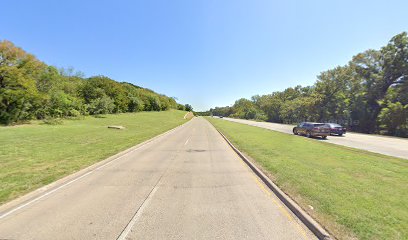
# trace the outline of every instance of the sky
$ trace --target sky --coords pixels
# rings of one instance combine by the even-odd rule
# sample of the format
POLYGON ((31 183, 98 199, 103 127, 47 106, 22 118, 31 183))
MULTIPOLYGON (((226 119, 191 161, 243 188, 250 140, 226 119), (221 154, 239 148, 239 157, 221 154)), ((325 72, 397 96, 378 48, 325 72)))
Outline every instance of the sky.
POLYGON ((257 94, 267 94, 298 85, 312 85, 319 73, 339 65, 345 65, 355 55, 368 49, 378 49, 386 44, 395 35, 408 29, 408 1, 404 0, 343 0, 297 0, 194 0, 75 0, 65 1, 45 0, 9 1, 5 0, 1 2, 0 27, 0 40, 6 39, 21 47, 49 65, 74 69, 83 72, 85 76, 104 75, 121 82, 129 82, 178 99, 178 102, 191 104, 196 111, 204 111, 216 106, 226 106, 243 97, 248 98, 257 94))

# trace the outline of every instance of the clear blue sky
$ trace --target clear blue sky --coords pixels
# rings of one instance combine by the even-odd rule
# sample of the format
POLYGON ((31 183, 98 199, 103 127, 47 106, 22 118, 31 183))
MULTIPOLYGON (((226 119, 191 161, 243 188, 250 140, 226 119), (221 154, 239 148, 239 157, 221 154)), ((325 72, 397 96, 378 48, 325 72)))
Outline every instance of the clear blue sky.
POLYGON ((119 81, 127 81, 178 98, 181 103, 191 103, 196 110, 205 110, 211 107, 229 105, 242 96, 248 98, 256 94, 265 94, 297 85, 311 85, 321 71, 347 63, 353 55, 370 48, 377 49, 386 44, 392 36, 408 29, 408 0, 360 1, 300 0, 296 1, 250 0, 161 0, 132 1, 76 0, 65 1, 37 0, 17 1, 2 1, 0 19, 0 39, 7 39, 35 55, 46 63, 60 67, 73 67, 88 76, 105 75, 119 81))

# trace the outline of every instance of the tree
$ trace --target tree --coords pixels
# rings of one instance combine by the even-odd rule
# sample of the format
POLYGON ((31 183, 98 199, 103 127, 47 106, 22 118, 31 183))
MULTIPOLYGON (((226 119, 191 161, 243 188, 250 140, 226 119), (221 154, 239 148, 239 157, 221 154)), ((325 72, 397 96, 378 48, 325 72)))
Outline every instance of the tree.
POLYGON ((88 79, 86 85, 91 88, 98 88, 102 89, 107 96, 111 98, 114 102, 114 112, 118 113, 121 112, 125 112, 127 111, 129 102, 128 95, 124 86, 121 84, 107 77, 103 76, 95 76, 88 79))
POLYGON ((399 102, 393 103, 387 102, 380 112, 378 119, 379 125, 380 123, 380 128, 390 135, 401 136, 408 136, 408 104, 404 106, 399 102))
POLYGON ((115 107, 114 101, 109 97, 107 96, 103 96, 103 97, 92 100, 88 106, 88 110, 91 114, 95 115, 102 114, 107 114, 112 113, 115 107))
POLYGON ((408 40, 407 33, 404 32, 392 38, 388 44, 379 51, 373 50, 369 50, 354 57, 350 64, 355 69, 355 78, 359 79, 363 87, 361 95, 363 99, 360 102, 365 105, 363 111, 360 115, 361 119, 362 131, 367 132, 374 132, 378 130, 376 120, 381 110, 381 105, 378 103, 385 98, 389 88, 393 86, 398 86, 406 84, 408 76, 408 40))
POLYGON ((176 100, 130 83, 120 83, 104 76, 96 76, 85 79, 83 74, 71 68, 65 69, 59 69, 45 64, 8 41, 0 41, 0 123, 9 124, 32 119, 42 119, 52 117, 64 117, 77 116, 81 114, 92 114, 130 112, 145 110, 152 111, 160 111, 178 107, 176 100))
POLYGON ((151 96, 148 96, 148 100, 150 108, 149 110, 152 111, 161 111, 161 103, 158 97, 153 95, 149 95, 151 96))
POLYGON ((177 104, 177 109, 180 110, 185 111, 185 106, 181 104, 177 104))
POLYGON ((347 93, 349 86, 349 81, 352 75, 351 68, 347 66, 342 67, 337 67, 333 69, 323 72, 317 77, 318 79, 314 87, 312 95, 315 100, 315 108, 320 110, 317 113, 317 117, 316 121, 327 121, 339 119, 349 119, 349 112, 347 111, 349 103, 348 98, 349 97, 347 93))
POLYGON ((258 95, 253 96, 251 100, 243 99, 238 99, 232 107, 216 107, 209 111, 214 115, 242 118, 256 118, 258 110, 268 121, 293 123, 300 121, 338 121, 356 131, 371 133, 373 132, 408 137, 406 108, 408 104, 408 34, 404 32, 393 37, 387 45, 378 50, 368 50, 358 54, 345 66, 340 66, 323 72, 318 76, 314 85, 307 87, 298 86, 262 96, 258 95))
POLYGON ((233 109, 233 113, 231 115, 232 117, 248 119, 260 119, 260 120, 265 118, 265 116, 255 103, 253 101, 243 98, 241 98, 235 102, 232 108, 233 109))
POLYGON ((0 123, 8 124, 15 122, 32 118, 32 114, 33 102, 39 97, 35 79, 38 75, 44 65, 40 62, 32 55, 15 46, 10 41, 2 41, 0 44, 0 123))
POLYGON ((142 111, 144 107, 143 101, 141 101, 138 97, 134 96, 130 96, 128 97, 129 99, 128 108, 128 112, 135 112, 142 111))
POLYGON ((191 105, 189 104, 185 104, 184 109, 185 107, 185 111, 191 111, 189 112, 193 111, 193 109, 191 105))

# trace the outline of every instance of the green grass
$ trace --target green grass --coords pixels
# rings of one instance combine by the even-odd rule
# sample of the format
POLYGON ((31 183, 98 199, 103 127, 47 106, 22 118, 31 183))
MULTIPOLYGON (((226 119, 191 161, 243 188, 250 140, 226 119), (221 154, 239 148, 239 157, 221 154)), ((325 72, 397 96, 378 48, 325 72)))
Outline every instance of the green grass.
POLYGON ((408 239, 408 160, 385 156, 364 151, 321 142, 297 136, 285 134, 256 127, 210 118, 206 118, 218 129, 222 132, 241 150, 252 158, 272 179, 276 184, 296 201, 335 236, 340 239, 408 239), (309 206, 314 207, 313 211, 309 206))
POLYGON ((48 125, 38 122, 33 124, 10 127, 0 127, 0 204, 47 184, 115 154, 173 128, 187 121, 183 118, 186 112, 176 110, 161 112, 147 112, 107 115, 102 118, 87 117, 82 120, 64 120, 63 125, 48 125), (121 125, 127 128, 123 130, 108 129, 107 125, 121 125))

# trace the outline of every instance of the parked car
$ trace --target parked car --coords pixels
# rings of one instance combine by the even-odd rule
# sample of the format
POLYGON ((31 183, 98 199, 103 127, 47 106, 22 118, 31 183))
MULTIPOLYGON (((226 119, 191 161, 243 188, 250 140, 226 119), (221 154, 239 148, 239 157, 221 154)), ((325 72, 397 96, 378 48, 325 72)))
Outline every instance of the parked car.
POLYGON ((346 128, 338 124, 334 123, 327 123, 327 124, 330 128, 330 135, 337 134, 335 135, 341 136, 346 133, 346 128))
POLYGON ((329 135, 330 135, 330 128, 327 124, 323 123, 303 122, 294 127, 292 132, 296 135, 304 135, 307 137, 316 137, 318 136, 324 139, 329 135))

